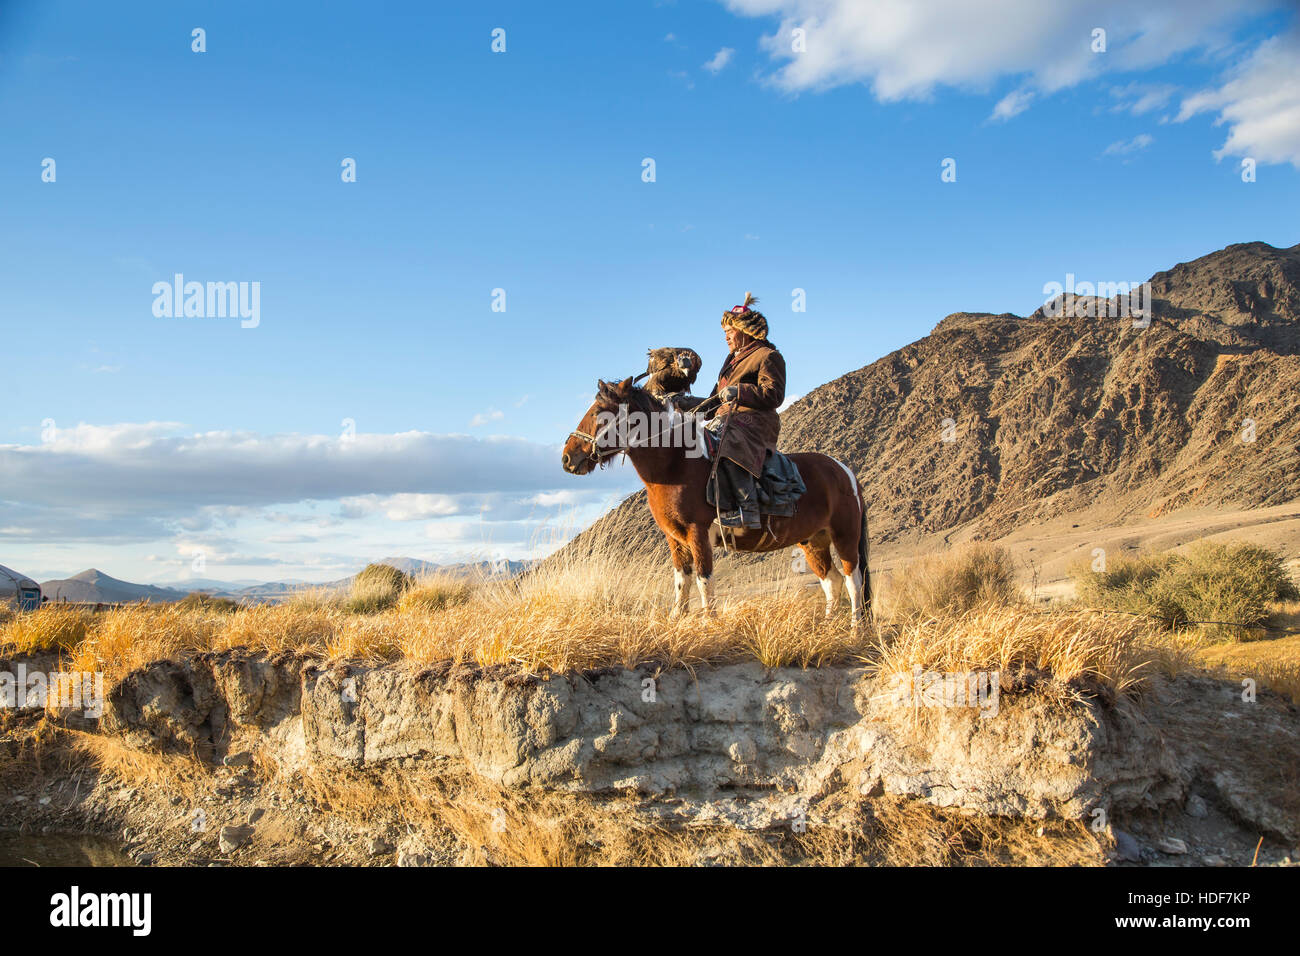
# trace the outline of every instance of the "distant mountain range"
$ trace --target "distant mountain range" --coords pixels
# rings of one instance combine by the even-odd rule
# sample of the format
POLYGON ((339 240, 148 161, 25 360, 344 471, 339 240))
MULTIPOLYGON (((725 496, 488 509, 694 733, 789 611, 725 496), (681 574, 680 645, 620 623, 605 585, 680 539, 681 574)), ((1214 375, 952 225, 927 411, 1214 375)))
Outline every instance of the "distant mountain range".
MULTIPOLYGON (((115 578, 97 569, 91 568, 67 578, 46 581, 41 584, 42 593, 50 602, 91 603, 129 603, 144 600, 161 603, 176 602, 194 592, 251 603, 275 603, 303 591, 345 591, 350 588, 355 575, 324 583, 313 583, 295 580, 260 583, 246 580, 227 582, 206 578, 195 578, 158 585, 135 584, 115 578)), ((461 576, 481 575, 488 578, 514 576, 531 565, 528 561, 483 561, 443 565, 407 557, 389 557, 374 563, 387 564, 416 578, 434 574, 461 576)))
POLYGON ((92 567, 69 578, 48 581, 41 584, 42 595, 52 602, 91 603, 120 603, 144 600, 163 602, 180 600, 187 592, 171 588, 131 583, 114 578, 92 567))

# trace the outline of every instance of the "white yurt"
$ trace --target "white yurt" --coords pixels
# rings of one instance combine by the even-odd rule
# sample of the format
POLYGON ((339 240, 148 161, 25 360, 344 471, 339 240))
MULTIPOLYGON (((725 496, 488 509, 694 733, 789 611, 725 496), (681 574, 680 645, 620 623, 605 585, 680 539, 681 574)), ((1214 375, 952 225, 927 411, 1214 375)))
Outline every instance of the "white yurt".
POLYGON ((40 607, 42 598, 40 586, 35 580, 0 564, 0 607, 7 607, 14 610, 34 610, 40 607))

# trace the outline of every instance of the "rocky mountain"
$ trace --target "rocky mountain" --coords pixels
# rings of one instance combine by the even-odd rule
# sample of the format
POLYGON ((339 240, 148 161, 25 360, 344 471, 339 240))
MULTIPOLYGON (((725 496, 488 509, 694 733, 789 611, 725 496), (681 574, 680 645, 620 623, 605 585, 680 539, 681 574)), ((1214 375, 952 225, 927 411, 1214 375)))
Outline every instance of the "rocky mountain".
POLYGON ((387 557, 376 563, 389 565, 415 577, 431 574, 449 574, 455 576, 481 575, 489 577, 501 575, 507 576, 519 573, 530 565, 529 561, 510 560, 465 562, 452 564, 438 564, 417 559, 398 557, 387 557))
POLYGON ((112 577, 92 567, 66 579, 46 581, 41 584, 42 593, 50 602, 61 601, 76 603, 127 603, 142 600, 161 602, 177 601, 184 597, 186 592, 175 589, 130 583, 112 577))
MULTIPOLYGON (((1150 323, 1119 315, 1124 297, 1050 303, 1029 316, 958 313, 944 318, 926 337, 810 392, 782 414, 781 450, 825 452, 849 463, 867 488, 872 542, 903 542, 962 531, 973 538, 997 538, 1024 524, 1085 511, 1112 522, 1199 506, 1264 506, 1300 499, 1300 421, 1294 411, 1300 392, 1300 244, 1283 250, 1258 242, 1232 246, 1150 277, 1150 323)), ((569 544, 579 549, 605 537, 663 548, 640 491, 569 544)))

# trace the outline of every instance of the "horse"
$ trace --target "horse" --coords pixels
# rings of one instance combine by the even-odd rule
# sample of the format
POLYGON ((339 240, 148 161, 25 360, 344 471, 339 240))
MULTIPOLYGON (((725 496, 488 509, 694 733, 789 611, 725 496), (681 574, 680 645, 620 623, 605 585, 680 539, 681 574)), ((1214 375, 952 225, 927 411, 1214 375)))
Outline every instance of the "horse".
MULTIPOLYGON (((707 502, 705 491, 713 470, 711 462, 685 434, 698 421, 662 403, 630 378, 617 382, 598 381, 596 398, 563 446, 562 465, 569 474, 585 475, 624 452, 647 489, 649 509, 668 545, 674 569, 674 618, 690 610, 690 580, 694 574, 704 614, 714 614, 713 549, 722 532, 715 524, 716 510, 707 502), (614 435, 614 426, 621 424, 622 435, 614 435)), ((790 454, 807 486, 793 516, 764 516, 762 529, 734 528, 734 549, 743 552, 767 552, 798 546, 821 583, 826 599, 826 616, 831 618, 847 584, 853 628, 871 615, 872 594, 868 564, 869 548, 865 497, 855 474, 846 464, 821 453, 790 454), (832 545, 839 559, 838 571, 830 553, 832 545)))

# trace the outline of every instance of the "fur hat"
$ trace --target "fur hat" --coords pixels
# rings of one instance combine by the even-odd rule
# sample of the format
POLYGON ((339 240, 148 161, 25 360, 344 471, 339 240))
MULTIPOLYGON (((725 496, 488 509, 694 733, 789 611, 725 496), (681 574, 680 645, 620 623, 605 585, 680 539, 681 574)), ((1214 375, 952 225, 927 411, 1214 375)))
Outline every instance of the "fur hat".
POLYGON ((766 318, 751 306, 759 300, 747 291, 743 303, 723 313, 721 323, 723 327, 732 327, 756 339, 765 340, 768 334, 768 324, 766 318))

